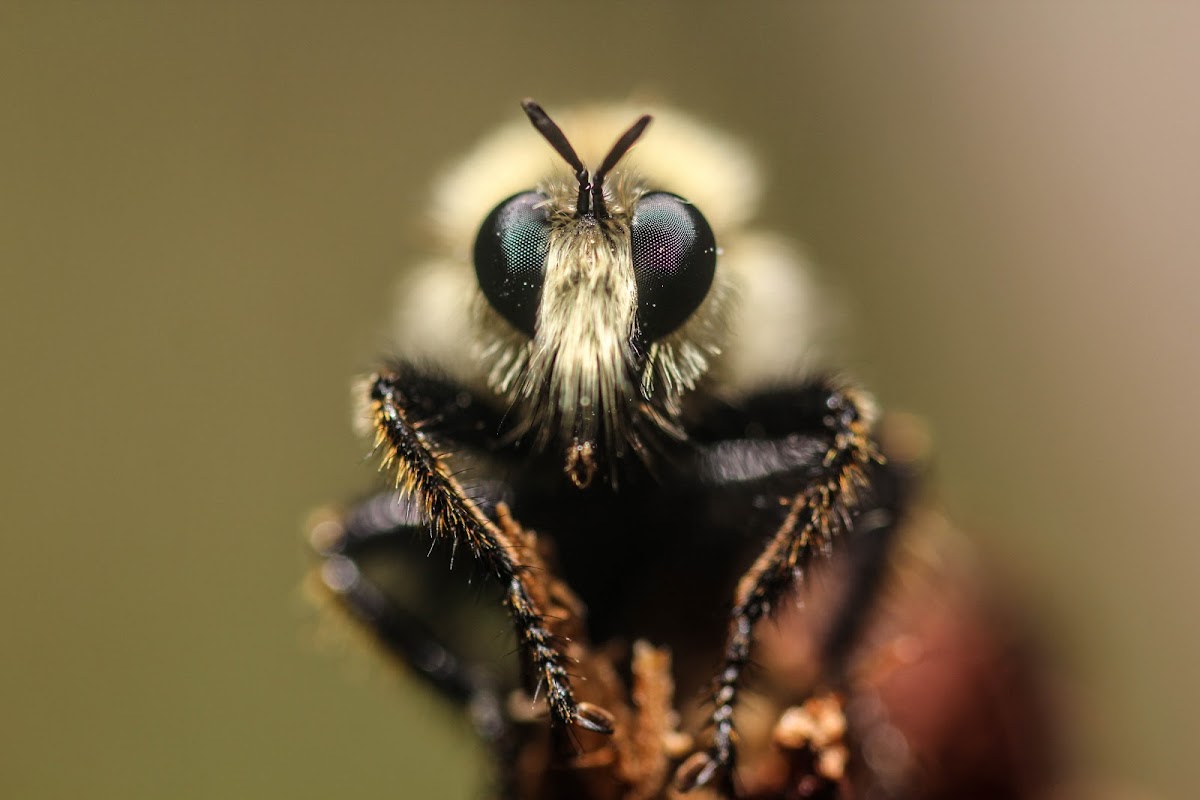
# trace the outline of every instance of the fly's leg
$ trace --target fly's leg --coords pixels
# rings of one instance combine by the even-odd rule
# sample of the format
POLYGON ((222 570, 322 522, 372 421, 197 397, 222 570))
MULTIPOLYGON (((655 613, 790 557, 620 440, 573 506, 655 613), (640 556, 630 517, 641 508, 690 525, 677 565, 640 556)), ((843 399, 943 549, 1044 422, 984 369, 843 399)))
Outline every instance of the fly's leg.
POLYGON ((422 389, 434 382, 408 365, 398 364, 368 380, 368 411, 377 446, 382 450, 384 468, 394 472, 396 487, 412 498, 422 521, 434 538, 449 543, 454 552, 464 544, 474 561, 499 581, 517 636, 518 646, 530 677, 530 683, 546 695, 553 722, 603 733, 611 732, 610 716, 603 710, 576 700, 568 671, 569 660, 559 640, 550 630, 529 570, 536 556, 525 557, 524 543, 489 518, 452 471, 444 448, 452 444, 439 436, 439 431, 454 423, 459 411, 447 418, 444 412, 430 413, 431 405, 422 389))
POLYGON ((507 735, 508 722, 503 710, 497 677, 489 667, 464 658, 436 632, 423 615, 411 611, 392 599, 365 568, 365 561, 385 552, 390 558, 424 559, 428 552, 421 542, 426 530, 411 499, 393 490, 372 496, 344 513, 325 508, 315 514, 309 527, 310 544, 321 561, 314 575, 316 585, 343 613, 372 636, 373 640, 389 655, 409 667, 451 701, 465 706, 474 727, 483 740, 497 744, 507 735))
MULTIPOLYGON (((837 538, 853 532, 889 538, 895 515, 874 491, 873 481, 883 461, 871 436, 874 412, 868 399, 859 392, 830 381, 819 381, 769 399, 769 415, 753 414, 756 423, 766 419, 769 439, 727 440, 701 451, 698 462, 701 474, 719 475, 718 483, 793 487, 778 494, 787 513, 757 559, 738 582, 720 668, 712 696, 712 744, 683 761, 675 775, 676 786, 684 791, 718 782, 723 790, 732 795, 737 735, 732 717, 752 649, 755 625, 765 617, 801 582, 814 561, 829 555, 837 538)), ((830 654, 839 660, 865 614, 873 590, 849 594, 833 627, 830 654)), ((863 576, 878 582, 877 558, 863 568, 863 576)))

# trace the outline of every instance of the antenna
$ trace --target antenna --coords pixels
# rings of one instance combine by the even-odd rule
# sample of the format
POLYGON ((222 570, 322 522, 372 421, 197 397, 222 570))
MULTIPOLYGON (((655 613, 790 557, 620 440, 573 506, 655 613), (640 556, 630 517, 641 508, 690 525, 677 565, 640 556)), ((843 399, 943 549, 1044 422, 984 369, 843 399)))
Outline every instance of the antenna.
POLYGON ((527 98, 521 103, 523 109, 536 129, 567 162, 575 171, 575 176, 579 184, 576 215, 582 216, 591 212, 589 191, 591 187, 588 172, 572 146, 558 126, 534 100, 527 98))
POLYGON ((574 149, 560 128, 533 99, 527 98, 520 103, 531 122, 538 131, 575 171, 575 177, 579 184, 576 217, 592 214, 600 219, 609 217, 605 204, 603 186, 607 175, 640 138, 652 120, 650 115, 642 115, 615 143, 592 178, 574 149))
POLYGON ((609 152, 596 172, 592 184, 592 205, 597 216, 602 218, 608 216, 604 201, 603 186, 608 173, 631 148, 641 136, 652 120, 651 115, 643 115, 620 137, 609 152))

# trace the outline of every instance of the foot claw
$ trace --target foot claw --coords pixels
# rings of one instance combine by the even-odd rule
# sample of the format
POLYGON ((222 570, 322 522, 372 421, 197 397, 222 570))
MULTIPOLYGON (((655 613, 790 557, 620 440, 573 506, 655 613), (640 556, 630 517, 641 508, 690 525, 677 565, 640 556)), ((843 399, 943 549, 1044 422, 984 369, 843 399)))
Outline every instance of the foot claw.
POLYGON ((674 776, 674 785, 677 790, 685 793, 709 784, 716 776, 721 767, 721 763, 709 753, 704 751, 698 751, 687 758, 677 769, 674 776))
POLYGON ((614 731, 615 719, 610 712, 596 705, 586 702, 579 702, 576 707, 576 711, 572 723, 589 731, 605 734, 610 734, 614 731))

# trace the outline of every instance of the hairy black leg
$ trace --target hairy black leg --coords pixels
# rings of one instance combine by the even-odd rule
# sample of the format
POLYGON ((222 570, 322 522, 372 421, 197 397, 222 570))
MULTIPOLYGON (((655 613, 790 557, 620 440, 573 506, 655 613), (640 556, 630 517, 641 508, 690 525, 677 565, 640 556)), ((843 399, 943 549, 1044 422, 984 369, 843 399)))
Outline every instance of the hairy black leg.
POLYGON ((427 553, 420 540, 425 529, 411 500, 392 490, 374 495, 343 514, 321 511, 310 527, 310 539, 313 549, 322 560, 316 576, 320 586, 353 621, 364 628, 387 653, 414 670, 441 694, 466 707, 475 730, 486 741, 498 743, 507 732, 507 720, 503 712, 497 679, 490 668, 463 658, 437 634, 422 616, 400 606, 363 569, 363 559, 378 551, 409 552, 417 558, 427 553))
MULTIPOLYGON (((882 460, 871 437, 872 412, 869 400, 854 389, 823 380, 790 392, 762 398, 742 419, 741 430, 751 428, 771 438, 720 441, 699 446, 697 460, 698 476, 718 485, 792 486, 779 496, 787 511, 781 525, 737 586, 723 658, 712 699, 714 707, 710 719, 714 737, 709 748, 686 759, 675 776, 678 787, 685 790, 721 781, 725 791, 731 794, 736 734, 732 716, 746 667, 750 661, 754 628, 801 579, 815 559, 829 554, 835 538, 852 531, 865 510, 877 515, 870 527, 890 528, 892 512, 877 507, 871 482, 882 460)), ((847 603, 844 611, 860 616, 864 606, 856 601, 847 603)), ((835 622, 834 630, 856 631, 856 622, 835 622)), ((721 421, 720 428, 738 422, 733 418, 721 421)))
POLYGON ((371 421, 376 433, 376 445, 384 450, 384 468, 394 469, 396 484, 415 499, 422 518, 435 538, 449 542, 453 550, 461 542, 466 544, 475 561, 500 581, 525 663, 537 688, 545 690, 552 719, 558 724, 572 724, 599 732, 612 732, 605 712, 576 701, 567 670, 568 658, 545 622, 546 611, 537 600, 538 593, 530 579, 529 563, 522 554, 522 543, 492 521, 466 491, 448 464, 445 443, 439 440, 437 422, 421 414, 428 405, 419 394, 423 379, 410 366, 396 365, 391 371, 371 377, 368 387, 371 421))

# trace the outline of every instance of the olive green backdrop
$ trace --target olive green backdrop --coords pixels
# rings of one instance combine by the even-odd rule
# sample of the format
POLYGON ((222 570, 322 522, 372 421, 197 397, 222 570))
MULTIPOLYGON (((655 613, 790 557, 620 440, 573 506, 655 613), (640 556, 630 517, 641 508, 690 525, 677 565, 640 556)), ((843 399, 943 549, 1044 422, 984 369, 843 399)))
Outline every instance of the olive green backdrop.
POLYGON ((1175 799, 1195 791, 1200 643, 1195 620, 1200 542, 1196 535, 1197 257, 1200 13, 1181 4, 719 4, 54 3, 9 1, 0 6, 0 217, 3 521, 0 562, 0 796, 19 798, 475 798, 486 774, 462 723, 432 698, 353 653, 322 647, 299 588, 308 563, 300 531, 306 510, 367 486, 372 473, 347 425, 348 376, 369 366, 379 344, 395 273, 424 253, 423 200, 435 171, 533 94, 551 110, 576 101, 651 93, 747 137, 771 172, 765 223, 803 239, 846 305, 845 361, 891 407, 919 411, 934 427, 943 497, 999 571, 1018 589, 1057 655, 1054 675, 1088 770, 1175 799))

